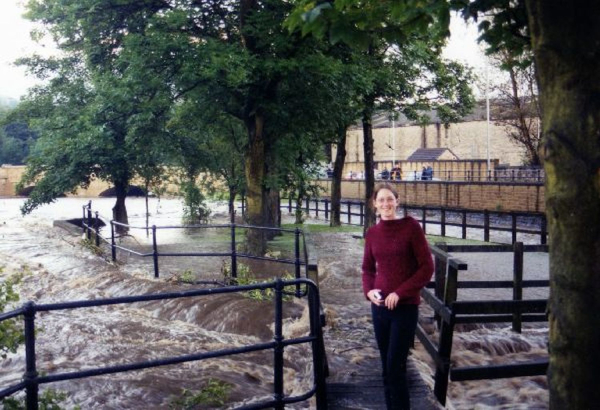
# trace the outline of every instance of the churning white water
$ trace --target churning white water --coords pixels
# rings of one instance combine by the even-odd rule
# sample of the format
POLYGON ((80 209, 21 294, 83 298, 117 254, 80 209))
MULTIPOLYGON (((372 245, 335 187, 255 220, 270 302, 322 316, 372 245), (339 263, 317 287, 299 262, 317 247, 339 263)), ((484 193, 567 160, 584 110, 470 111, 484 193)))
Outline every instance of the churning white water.
MULTIPOLYGON (((273 303, 257 301, 235 294, 221 295, 39 313, 36 319, 38 372, 46 375, 245 346, 272 340, 273 303)), ((75 198, 64 198, 25 217, 20 216, 18 210, 23 199, 0 199, 0 266, 4 266, 2 280, 18 270, 27 272, 18 287, 22 303, 30 299, 39 304, 188 290, 191 286, 177 282, 153 278, 151 264, 114 265, 81 246, 79 234, 51 227, 54 219, 81 217, 81 208, 87 201, 75 198)), ((185 390, 198 391, 208 379, 216 379, 229 384, 228 406, 234 408, 245 402, 267 399, 273 394, 273 351, 269 350, 183 364, 56 383, 46 386, 68 393, 68 405, 78 405, 82 408, 127 409, 165 408, 185 390)), ((284 388, 286 394, 302 394, 312 386, 312 361, 309 347, 305 344, 285 348, 284 388)), ((284 302, 284 333, 308 334, 307 319, 300 319, 306 306, 302 299, 284 302)), ((181 212, 179 200, 152 200, 153 224, 179 224, 181 212)), ((20 380, 24 371, 24 352, 22 347, 17 353, 0 362, 0 386, 4 387, 20 380)), ((127 202, 131 224, 143 226, 144 215, 143 200, 133 198, 127 202)), ((94 199, 93 208, 105 216, 109 215, 114 199, 94 199)), ((132 238, 141 243, 147 240, 143 230, 132 238)), ((168 237, 161 237, 163 243, 168 242, 168 237)), ((309 402, 296 407, 310 406, 309 402)))

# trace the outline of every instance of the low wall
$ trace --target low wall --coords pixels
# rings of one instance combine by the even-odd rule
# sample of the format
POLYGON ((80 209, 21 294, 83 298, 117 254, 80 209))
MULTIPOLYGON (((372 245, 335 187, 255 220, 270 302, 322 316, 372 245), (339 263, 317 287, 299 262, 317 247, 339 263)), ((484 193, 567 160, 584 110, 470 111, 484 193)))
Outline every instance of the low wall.
MULTIPOLYGON (((531 183, 509 183, 475 182, 429 181, 400 181, 391 183, 397 187, 401 202, 411 205, 423 205, 487 210, 529 212, 545 212, 545 193, 543 184, 531 183)), ((365 200, 365 186, 364 181, 345 180, 342 184, 342 198, 365 200)), ((328 197, 331 190, 331 180, 320 180, 318 184, 326 190, 321 195, 328 197)))

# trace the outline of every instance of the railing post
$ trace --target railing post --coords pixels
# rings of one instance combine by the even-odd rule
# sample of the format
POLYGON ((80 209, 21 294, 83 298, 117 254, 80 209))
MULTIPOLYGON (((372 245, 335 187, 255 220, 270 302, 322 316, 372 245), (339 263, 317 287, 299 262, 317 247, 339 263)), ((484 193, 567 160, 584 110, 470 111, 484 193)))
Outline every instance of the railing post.
POLYGON ((547 243, 547 220, 546 215, 542 215, 541 220, 541 224, 540 222, 541 228, 540 241, 543 246, 547 243))
MULTIPOLYGON (((435 257, 435 268, 434 277, 435 285, 434 294, 438 299, 443 300, 446 281, 446 274, 448 267, 448 261, 447 257, 444 258, 436 254, 435 257)), ((444 242, 439 242, 434 244, 435 246, 445 252, 447 252, 447 244, 444 242)), ((434 317, 440 329, 441 326, 441 318, 439 314, 435 312, 434 317)))
POLYGON ((288 211, 291 215, 292 211, 292 197, 291 193, 288 197, 288 211))
POLYGON ((325 219, 328 220, 329 218, 329 199, 326 198, 325 201, 325 219))
MULTIPOLYGON (((524 252, 523 242, 515 242, 514 246, 513 291, 513 301, 519 301, 523 299, 523 274, 524 252)), ((521 334, 522 326, 522 316, 521 311, 513 314, 512 330, 521 334)))
POLYGON ((322 332, 322 326, 320 314, 320 304, 318 296, 318 287, 314 286, 308 285, 308 298, 310 317, 310 328, 311 336, 315 337, 312 343, 313 359, 314 368, 313 370, 316 387, 316 408, 326 410, 327 406, 326 378, 328 374, 328 368, 322 332))
POLYGON ((237 263, 236 242, 236 235, 235 231, 236 229, 236 225, 232 223, 231 228, 231 274, 232 278, 237 278, 237 263))
POLYGON ((360 202, 360 211, 359 209, 360 217, 360 226, 364 226, 364 203, 362 202, 360 202))
MULTIPOLYGON (((300 236, 301 232, 299 228, 296 228, 294 233, 295 235, 295 262, 294 260, 295 268, 295 278, 300 279, 301 264, 300 255, 300 236)), ((300 284, 296 284, 296 296, 299 297, 301 296, 300 288, 300 284)))
POLYGON ((89 206, 88 204, 87 215, 87 240, 91 240, 91 236, 92 220, 91 201, 90 202, 89 206))
MULTIPOLYGON (((448 385, 452 344, 454 325, 454 313, 451 313, 450 323, 443 321, 440 330, 440 338, 438 352, 441 363, 436 365, 436 369, 434 390, 434 394, 441 404, 445 406, 448 385)), ((448 275, 445 289, 444 304, 452 310, 452 304, 456 301, 457 293, 457 270, 451 263, 448 270, 448 275)))
POLYGON ((157 245, 156 234, 156 225, 152 225, 152 238, 153 244, 152 242, 153 250, 153 255, 154 273, 154 277, 157 278, 159 277, 158 255, 157 245))
POLYGON ((309 216, 310 216, 310 199, 307 197, 305 200, 305 207, 306 215, 309 216))
POLYGON ((441 208, 441 236, 444 237, 446 236, 446 210, 445 208, 441 208))
POLYGON ((318 218, 319 214, 319 200, 317 199, 315 199, 315 217, 318 218))
POLYGON ((85 234, 86 232, 86 205, 82 206, 82 234, 85 234))
POLYGON ((275 312, 274 335, 274 340, 276 344, 274 348, 274 398, 276 402, 274 409, 284 409, 283 398, 283 393, 284 389, 283 382, 284 348, 283 344, 282 325, 282 295, 283 285, 282 280, 278 278, 275 285, 275 312))
POLYGON ((484 210, 484 241, 489 243, 490 239, 490 217, 489 210, 485 209, 484 210))
POLYGON ((348 223, 349 224, 351 224, 351 201, 348 201, 347 204, 348 223))
POLYGON ((517 241, 517 218, 515 213, 513 212, 511 212, 511 226, 512 240, 512 244, 515 244, 517 241))
POLYGON ((37 382, 38 373, 36 366, 35 339, 35 315, 36 311, 34 303, 30 301, 25 304, 24 321, 25 353, 26 367, 26 371, 24 375, 24 379, 26 392, 26 405, 28 410, 38 410, 38 398, 39 386, 37 382))
POLYGON ((467 233, 467 214, 466 210, 463 209, 462 212, 462 239, 466 239, 467 233))
POLYGON ((94 223, 95 235, 95 244, 98 248, 100 244, 99 227, 99 212, 97 211, 95 211, 95 219, 94 223))
POLYGON ((110 221, 111 237, 111 251, 112 261, 115 262, 116 260, 116 250, 115 231, 113 222, 113 220, 110 221))
POLYGON ((426 226, 427 222, 426 217, 426 208, 424 205, 422 208, 422 227, 425 234, 426 234, 426 226))

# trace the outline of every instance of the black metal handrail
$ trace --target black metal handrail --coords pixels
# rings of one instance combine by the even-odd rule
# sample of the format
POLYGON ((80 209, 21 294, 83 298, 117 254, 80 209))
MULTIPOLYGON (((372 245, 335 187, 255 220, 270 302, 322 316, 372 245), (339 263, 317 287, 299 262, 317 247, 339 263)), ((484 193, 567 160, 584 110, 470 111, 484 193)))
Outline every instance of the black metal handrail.
POLYGON ((326 408, 325 368, 322 330, 320 324, 320 304, 319 291, 315 283, 307 279, 282 280, 278 278, 275 282, 207 289, 199 289, 182 292, 142 295, 92 300, 84 300, 50 304, 37 304, 28 301, 21 308, 0 315, 0 322, 14 317, 23 316, 25 333, 25 355, 26 369, 22 381, 0 390, 0 400, 23 389, 26 393, 27 410, 38 410, 39 385, 43 384, 163 366, 264 350, 272 349, 274 354, 273 399, 242 406, 241 409, 257 409, 270 408, 283 409, 285 405, 302 401, 316 395, 317 408, 326 408), (275 289, 274 307, 275 319, 273 341, 240 347, 195 354, 131 363, 123 365, 109 366, 66 373, 59 373, 40 376, 37 368, 36 357, 35 321, 36 313, 82 308, 191 297, 198 297, 226 293, 232 293, 269 288, 275 289), (313 373, 313 386, 305 393, 295 396, 284 396, 284 347, 308 342, 312 347, 313 373), (283 297, 285 287, 302 285, 307 288, 310 323, 309 336, 285 339, 282 333, 283 325, 283 297))
MULTIPOLYGON (((295 279, 301 278, 301 267, 304 266, 305 277, 308 277, 308 256, 306 248, 306 240, 304 232, 300 228, 290 229, 239 224, 199 225, 183 225, 161 226, 152 225, 150 229, 152 233, 152 252, 143 253, 123 246, 116 243, 115 227, 121 227, 127 229, 148 229, 148 227, 131 225, 104 218, 97 211, 92 213, 92 203, 91 199, 83 208, 82 229, 88 240, 92 241, 92 232, 94 235, 95 245, 99 247, 101 241, 107 244, 111 249, 111 257, 113 261, 117 260, 117 249, 141 257, 153 257, 154 278, 158 278, 160 274, 159 269, 159 257, 231 257, 231 278, 237 278, 237 259, 242 258, 271 261, 276 263, 295 265, 295 279), (165 229, 210 229, 209 228, 230 229, 231 245, 229 252, 159 252, 157 237, 157 231, 165 229), (236 228, 291 233, 295 234, 294 259, 278 259, 239 252, 237 249, 236 228), (100 231, 100 220, 105 225, 110 225, 110 238, 105 238, 100 231), (302 237, 302 243, 304 250, 304 258, 301 258, 300 245, 300 237, 302 237)), ((301 290, 298 286, 295 296, 301 296, 301 290)))
MULTIPOLYGON (((405 216, 412 212, 414 217, 422 224, 425 233, 427 233, 427 225, 439 225, 441 230, 441 236, 447 236, 446 226, 461 227, 461 238, 466 239, 468 229, 476 229, 483 230, 484 242, 490 242, 490 232, 496 231, 503 232, 511 232, 511 243, 517 243, 517 234, 522 233, 540 235, 540 244, 546 245, 548 236, 546 214, 538 212, 526 212, 491 210, 478 210, 448 207, 400 204, 399 208, 405 216), (538 220, 538 228, 525 228, 518 225, 519 218, 532 218, 538 220), (500 218, 510 219, 510 226, 499 226, 492 223, 493 216, 500 218), (482 219, 482 223, 469 223, 469 216, 476 216, 482 219), (439 213, 439 218, 431 219, 426 215, 431 212, 439 213), (452 214, 461 222, 453 222, 447 219, 452 214)), ((339 220, 342 224, 358 226, 364 226, 365 210, 365 201, 352 200, 340 201, 340 215, 347 215, 346 220, 339 220)), ((331 201, 327 198, 319 198, 313 199, 307 198, 301 210, 310 216, 311 213, 317 217, 323 212, 325 220, 329 219, 331 211, 331 201)), ((288 198, 288 204, 282 204, 281 209, 287 209, 289 213, 298 208, 297 204, 293 203, 292 198, 288 198)))

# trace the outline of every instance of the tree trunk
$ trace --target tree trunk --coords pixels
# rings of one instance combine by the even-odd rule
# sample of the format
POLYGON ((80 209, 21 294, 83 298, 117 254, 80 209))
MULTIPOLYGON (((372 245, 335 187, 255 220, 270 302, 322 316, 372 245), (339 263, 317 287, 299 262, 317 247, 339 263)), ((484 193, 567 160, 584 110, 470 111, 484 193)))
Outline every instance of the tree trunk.
POLYGON ((365 98, 365 108, 363 112, 362 124, 363 126, 363 145, 364 159, 365 203, 364 234, 376 221, 375 212, 370 203, 374 190, 374 155, 373 148, 374 144, 373 139, 372 120, 372 116, 374 108, 374 99, 371 95, 365 98))
POLYGON ((228 208, 230 217, 230 221, 232 224, 235 223, 235 198, 237 194, 237 189, 235 185, 231 185, 230 184, 229 189, 228 208))
MULTIPOLYGON (((265 226, 266 204, 267 206, 266 190, 264 186, 265 170, 265 144, 263 132, 263 124, 264 120, 261 115, 255 114, 246 121, 246 125, 248 130, 249 144, 245 159, 246 189, 247 208, 246 213, 246 222, 250 225, 261 226, 265 226)), ((250 254, 263 256, 266 251, 266 238, 264 230, 252 229, 247 230, 247 250, 250 254)))
POLYGON ((598 385, 598 370, 600 366, 600 328, 598 318, 600 309, 600 83, 597 78, 600 65, 599 41, 600 37, 600 2, 577 0, 569 4, 556 0, 527 0, 532 42, 537 63, 543 113, 543 141, 541 150, 546 173, 546 205, 550 239, 550 296, 548 309, 550 329, 549 354, 550 409, 596 409, 600 400, 600 389, 598 385))
MULTIPOLYGON (((125 202, 128 188, 128 184, 124 182, 115 182, 116 203, 112 209, 113 219, 115 221, 124 224, 128 225, 128 217, 125 202)), ((116 232, 120 234, 124 234, 128 232, 128 228, 120 225, 116 225, 116 232)))
POLYGON ((337 148, 333 172, 331 192, 331 213, 330 226, 341 226, 341 221, 340 211, 341 193, 342 175, 346 154, 346 149, 347 127, 340 127, 338 131, 337 148))

